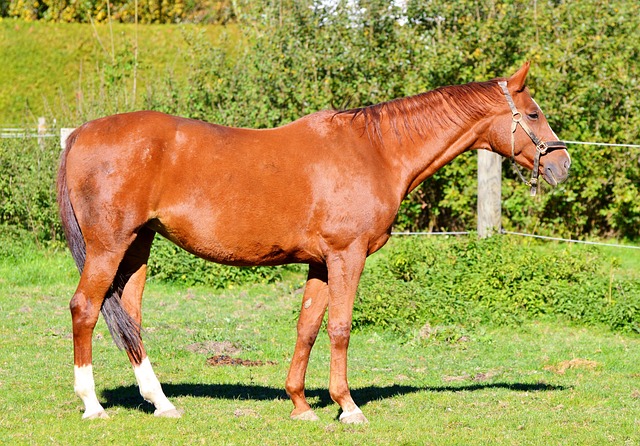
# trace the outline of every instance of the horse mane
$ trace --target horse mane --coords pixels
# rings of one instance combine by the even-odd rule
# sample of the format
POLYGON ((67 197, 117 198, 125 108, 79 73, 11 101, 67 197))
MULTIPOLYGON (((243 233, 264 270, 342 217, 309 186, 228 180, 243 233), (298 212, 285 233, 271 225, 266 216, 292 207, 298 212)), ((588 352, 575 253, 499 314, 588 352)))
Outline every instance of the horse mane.
POLYGON ((370 139, 383 143, 383 137, 381 125, 383 118, 387 118, 396 137, 401 141, 403 132, 413 141, 415 135, 423 139, 429 132, 437 127, 456 126, 462 126, 465 121, 479 119, 489 113, 491 109, 503 100, 497 83, 500 78, 489 81, 442 87, 416 95, 368 106, 336 111, 336 115, 351 115, 352 124, 360 118, 364 121, 363 133, 367 133, 370 139))

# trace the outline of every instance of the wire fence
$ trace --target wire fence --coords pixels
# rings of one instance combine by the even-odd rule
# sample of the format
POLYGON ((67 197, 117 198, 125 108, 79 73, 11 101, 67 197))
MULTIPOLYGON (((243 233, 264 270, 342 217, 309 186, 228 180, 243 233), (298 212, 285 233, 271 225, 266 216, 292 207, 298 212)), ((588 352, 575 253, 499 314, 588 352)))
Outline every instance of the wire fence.
MULTIPOLYGON (((46 129, 45 132, 36 128, 26 128, 15 126, 0 126, 0 138, 4 138, 47 137, 62 137, 63 135, 55 132, 55 129, 46 129)), ((580 141, 562 140, 567 144, 600 146, 629 148, 640 149, 640 144, 614 143, 597 142, 587 141, 580 141)))
MULTIPOLYGON (((619 248, 640 250, 640 246, 611 243, 573 239, 568 239, 559 237, 547 236, 510 231, 500 230, 497 234, 534 238, 544 240, 580 244, 619 248)), ((397 236, 458 236, 476 234, 472 231, 443 231, 421 232, 407 232, 400 231, 398 232, 391 232, 392 235, 397 236)))
POLYGON ((2 127, 0 130, 0 138, 5 139, 12 139, 35 138, 47 138, 60 137, 59 133, 55 133, 49 132, 41 133, 36 129, 27 129, 15 127, 2 127))
POLYGON ((619 248, 634 249, 640 249, 640 246, 628 245, 591 241, 570 239, 566 239, 557 237, 546 236, 531 234, 510 231, 502 230, 500 232, 501 234, 510 235, 525 237, 535 238, 544 240, 557 241, 569 243, 573 243, 591 245, 611 247, 619 248))
MULTIPOLYGON (((552 241, 608 247, 640 250, 640 246, 628 245, 573 239, 524 233, 520 232, 508 231, 502 229, 498 232, 503 235, 508 235, 552 241)), ((392 232, 392 235, 403 236, 452 236, 469 235, 474 232, 469 231, 444 231, 440 232, 392 232)), ((640 144, 624 144, 596 142, 574 141, 563 141, 567 144, 586 145, 631 148, 636 149, 640 149, 640 144)))
POLYGON ((627 144, 613 143, 593 142, 571 141, 563 141, 567 144, 586 145, 600 146, 617 147, 633 148, 640 149, 640 145, 636 144, 627 144))

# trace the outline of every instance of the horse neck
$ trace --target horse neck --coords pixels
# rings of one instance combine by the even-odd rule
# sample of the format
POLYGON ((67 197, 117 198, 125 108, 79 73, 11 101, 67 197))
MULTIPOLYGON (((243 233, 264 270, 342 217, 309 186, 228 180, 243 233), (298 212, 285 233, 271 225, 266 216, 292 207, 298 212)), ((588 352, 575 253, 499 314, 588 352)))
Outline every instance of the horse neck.
POLYGON ((482 123, 474 123, 468 128, 463 129, 453 127, 436 131, 432 136, 428 136, 416 143, 404 144, 398 151, 403 162, 402 181, 405 186, 405 196, 413 190, 427 178, 431 176, 459 155, 469 150, 477 147, 478 135, 474 129, 482 123))
MULTIPOLYGON (((441 89, 437 91, 392 102, 394 107, 381 115, 379 130, 381 150, 398 172, 401 200, 423 181, 460 154, 470 149, 490 148, 484 136, 492 118, 486 103, 469 107, 467 94, 457 99, 452 95, 446 95, 448 100, 435 100, 426 95, 447 93, 448 89, 441 89), (401 115, 398 111, 406 111, 411 116, 401 115), (411 101, 404 106, 402 101, 411 101)), ((452 90, 459 87, 447 87, 452 90)))

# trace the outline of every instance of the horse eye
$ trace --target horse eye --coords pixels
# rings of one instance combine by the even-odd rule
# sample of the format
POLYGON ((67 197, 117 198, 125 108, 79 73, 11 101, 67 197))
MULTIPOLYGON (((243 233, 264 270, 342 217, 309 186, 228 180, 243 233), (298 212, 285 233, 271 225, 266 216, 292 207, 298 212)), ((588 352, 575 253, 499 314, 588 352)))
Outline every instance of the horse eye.
POLYGON ((528 117, 533 120, 537 120, 539 117, 538 112, 533 112, 528 114, 528 117))

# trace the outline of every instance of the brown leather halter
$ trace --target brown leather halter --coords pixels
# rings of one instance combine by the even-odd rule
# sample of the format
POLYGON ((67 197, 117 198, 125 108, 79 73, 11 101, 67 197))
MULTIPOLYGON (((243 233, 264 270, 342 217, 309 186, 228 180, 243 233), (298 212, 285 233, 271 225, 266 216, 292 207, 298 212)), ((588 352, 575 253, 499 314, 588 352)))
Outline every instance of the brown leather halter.
POLYGON ((539 171, 540 157, 545 154, 550 150, 561 149, 567 149, 566 144, 562 141, 553 141, 545 142, 538 138, 523 119, 523 117, 516 107, 512 97, 508 90, 506 81, 499 81, 498 83, 503 91, 512 113, 511 142, 511 162, 516 172, 520 178, 530 189, 531 196, 535 196, 537 191, 539 171), (518 124, 519 124, 535 145, 536 149, 531 179, 527 181, 520 170, 515 160, 515 134, 518 124))

